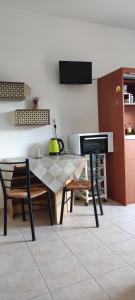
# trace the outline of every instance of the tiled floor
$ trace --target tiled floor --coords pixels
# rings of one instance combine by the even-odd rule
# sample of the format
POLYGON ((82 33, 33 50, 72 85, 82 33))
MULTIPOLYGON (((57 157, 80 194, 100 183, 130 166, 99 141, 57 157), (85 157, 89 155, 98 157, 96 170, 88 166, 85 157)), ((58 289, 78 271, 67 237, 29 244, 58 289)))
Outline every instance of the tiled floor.
POLYGON ((61 300, 135 300, 135 204, 128 205, 127 207, 122 206, 112 201, 109 201, 103 204, 104 210, 104 216, 99 216, 100 227, 96 229, 93 213, 93 208, 90 204, 87 208, 83 203, 79 203, 74 208, 74 212, 65 216, 63 225, 59 225, 49 226, 48 219, 45 215, 44 211, 35 213, 36 233, 37 240, 31 243, 31 238, 29 222, 22 222, 20 217, 13 221, 9 219, 8 232, 8 237, 2 237, 2 218, 0 218, 0 300, 61 300))

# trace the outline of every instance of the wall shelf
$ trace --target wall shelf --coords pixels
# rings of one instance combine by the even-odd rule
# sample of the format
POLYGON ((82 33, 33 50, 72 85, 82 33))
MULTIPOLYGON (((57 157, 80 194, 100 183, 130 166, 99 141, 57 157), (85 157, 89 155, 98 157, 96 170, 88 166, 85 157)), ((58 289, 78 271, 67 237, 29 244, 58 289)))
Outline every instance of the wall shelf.
POLYGON ((29 96, 31 95, 31 90, 29 86, 22 82, 12 82, 0 81, 0 100, 8 100, 8 101, 12 99, 13 101, 16 100, 23 100, 29 96))
POLYGON ((30 109, 19 109, 12 112, 11 113, 11 120, 12 124, 16 126, 31 125, 50 125, 50 110, 46 109, 36 109, 38 110, 30 109))
POLYGON ((124 103, 125 106, 135 106, 135 103, 124 103))

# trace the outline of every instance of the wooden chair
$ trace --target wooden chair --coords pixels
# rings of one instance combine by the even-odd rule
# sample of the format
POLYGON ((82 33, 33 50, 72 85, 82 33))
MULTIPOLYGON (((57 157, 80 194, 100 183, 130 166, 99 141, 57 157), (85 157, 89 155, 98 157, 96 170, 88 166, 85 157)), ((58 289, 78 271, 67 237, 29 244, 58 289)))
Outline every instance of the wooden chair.
MULTIPOLYGON (((21 165, 16 165, 14 168, 13 174, 12 176, 11 187, 16 187, 21 186, 25 184, 25 167, 21 165)), ((49 206, 44 202, 46 202, 44 193, 43 195, 39 195, 36 197, 32 199, 32 207, 34 208, 36 205, 37 209, 43 207, 45 208, 49 206)), ((45 188, 45 186, 47 190, 47 186, 31 171, 30 172, 30 185, 36 187, 40 187, 45 188)), ((12 217, 19 214, 20 213, 20 209, 18 204, 20 204, 20 200, 14 199, 13 199, 11 204, 9 208, 9 211, 12 217)), ((26 211, 28 211, 28 204, 27 206, 26 202, 24 206, 24 201, 21 201, 22 214, 22 218, 24 222, 26 219, 26 211)), ((46 195, 47 197, 47 192, 46 195)))
POLYGON ((10 199, 18 199, 21 201, 23 220, 25 220, 25 216, 24 205, 26 203, 28 204, 28 208, 31 228, 32 240, 33 242, 36 238, 35 237, 35 232, 33 219, 32 206, 32 200, 39 196, 45 195, 47 192, 48 196, 48 209, 50 218, 50 222, 52 226, 53 224, 52 207, 50 193, 49 189, 46 186, 38 184, 31 184, 31 179, 29 167, 29 161, 27 158, 25 161, 15 162, 3 162, 5 161, 0 162, 0 179, 2 187, 4 199, 4 235, 7 235, 7 201, 10 199), (14 166, 18 166, 17 165, 21 168, 22 166, 23 170, 23 175, 21 178, 21 182, 19 178, 19 184, 17 184, 17 180, 15 180, 13 185, 12 177, 14 169, 14 166), (16 186, 15 184, 16 181, 16 186))
POLYGON ((70 212, 74 211, 73 210, 73 207, 74 191, 87 190, 92 193, 92 200, 94 208, 94 212, 96 224, 96 227, 99 227, 99 224, 97 210, 95 194, 95 190, 96 188, 99 203, 100 211, 101 215, 103 215, 103 212, 101 200, 99 191, 98 182, 98 165, 99 155, 96 153, 90 153, 90 176, 91 180, 73 180, 64 186, 63 190, 62 199, 61 209, 60 220, 60 224, 64 223, 63 222, 64 209, 64 205, 70 200, 70 212), (69 192, 70 190, 70 198, 69 196, 66 200, 66 193, 69 192), (93 155, 95 159, 95 163, 93 165, 93 155), (94 171, 95 168, 95 173, 94 171))

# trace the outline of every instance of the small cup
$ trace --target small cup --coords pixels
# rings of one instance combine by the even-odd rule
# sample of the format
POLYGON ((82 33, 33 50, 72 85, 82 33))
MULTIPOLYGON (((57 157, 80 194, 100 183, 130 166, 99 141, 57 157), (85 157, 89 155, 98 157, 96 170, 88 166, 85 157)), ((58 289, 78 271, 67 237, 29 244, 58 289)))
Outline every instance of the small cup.
POLYGON ((40 148, 39 144, 36 144, 35 147, 35 158, 40 158, 41 154, 40 152, 40 148))

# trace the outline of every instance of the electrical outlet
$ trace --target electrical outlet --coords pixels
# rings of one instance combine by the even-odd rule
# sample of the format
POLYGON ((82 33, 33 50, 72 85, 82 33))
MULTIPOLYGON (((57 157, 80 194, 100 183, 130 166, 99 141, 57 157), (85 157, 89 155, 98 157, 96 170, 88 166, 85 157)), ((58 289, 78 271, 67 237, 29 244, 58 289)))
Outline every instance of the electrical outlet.
POLYGON ((55 125, 56 125, 56 120, 54 119, 52 119, 52 124, 55 125))
POLYGON ((52 119, 54 129, 55 127, 55 130, 57 126, 56 125, 56 119, 52 119))

